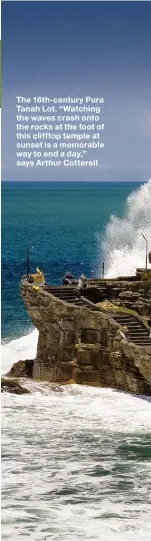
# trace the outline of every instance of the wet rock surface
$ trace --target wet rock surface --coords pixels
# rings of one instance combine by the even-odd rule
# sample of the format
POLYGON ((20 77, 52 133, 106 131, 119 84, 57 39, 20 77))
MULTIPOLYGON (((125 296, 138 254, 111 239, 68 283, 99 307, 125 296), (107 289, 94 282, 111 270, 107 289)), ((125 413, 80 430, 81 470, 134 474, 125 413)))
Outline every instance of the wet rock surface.
POLYGON ((17 379, 10 379, 6 377, 7 378, 2 377, 1 380, 1 392, 7 392, 20 395, 29 393, 29 391, 21 386, 17 379))
POLYGON ((12 378, 18 377, 17 378, 25 377, 23 378, 32 378, 33 368, 34 364, 34 360, 19 360, 19 361, 13 364, 10 371, 7 373, 7 377, 12 378))

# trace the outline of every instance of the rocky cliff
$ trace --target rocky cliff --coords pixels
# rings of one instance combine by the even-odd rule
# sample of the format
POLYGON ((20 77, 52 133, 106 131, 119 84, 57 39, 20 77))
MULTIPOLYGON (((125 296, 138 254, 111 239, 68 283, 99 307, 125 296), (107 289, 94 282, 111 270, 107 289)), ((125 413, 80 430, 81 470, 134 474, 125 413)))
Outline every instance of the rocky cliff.
MULTIPOLYGON (((151 394, 151 350, 149 345, 145 348, 134 343, 127 338, 127 328, 115 321, 111 314, 106 314, 90 303, 86 305, 79 305, 59 299, 53 294, 43 288, 35 288, 24 279, 21 283, 21 294, 27 311, 34 325, 39 331, 39 336, 36 357, 33 368, 33 378, 55 382, 66 382, 73 381, 77 383, 116 388, 127 391, 140 394, 151 394)), ((138 300, 143 304, 143 313, 145 304, 145 315, 150 316, 150 307, 149 286, 131 282, 126 284, 126 279, 125 284, 121 281, 102 281, 110 298, 123 306, 132 306, 139 311, 138 300), (128 296, 128 291, 134 294, 128 296)), ((149 328, 147 334, 149 338, 149 328)))

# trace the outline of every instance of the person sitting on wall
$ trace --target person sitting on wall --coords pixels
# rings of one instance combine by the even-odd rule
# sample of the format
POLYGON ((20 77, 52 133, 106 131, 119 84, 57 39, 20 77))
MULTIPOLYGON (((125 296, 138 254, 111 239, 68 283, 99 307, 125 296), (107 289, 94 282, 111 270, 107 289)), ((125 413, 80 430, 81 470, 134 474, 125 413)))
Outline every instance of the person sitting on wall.
POLYGON ((68 285, 72 284, 73 275, 70 273, 66 273, 63 279, 63 285, 68 285))
POLYGON ((42 287, 40 286, 45 286, 45 278, 43 272, 37 267, 36 269, 36 273, 32 275, 31 275, 33 279, 35 285, 42 287))
POLYGON ((77 291, 78 289, 78 294, 81 295, 83 291, 84 292, 86 290, 87 286, 87 280, 85 276, 85 275, 82 274, 78 282, 77 291))

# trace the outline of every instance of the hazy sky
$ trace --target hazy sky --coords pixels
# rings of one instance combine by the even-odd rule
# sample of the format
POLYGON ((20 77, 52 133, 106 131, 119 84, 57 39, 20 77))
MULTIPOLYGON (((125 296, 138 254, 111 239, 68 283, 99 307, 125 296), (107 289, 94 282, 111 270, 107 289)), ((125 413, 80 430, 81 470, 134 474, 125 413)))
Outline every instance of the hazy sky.
POLYGON ((2 40, 3 44, 2 65, 3 92, 2 127, 2 180, 8 180, 116 180, 146 180, 151 174, 151 8, 151 2, 53 2, 34 2, 2 2, 2 40), (16 125, 16 95, 81 96, 89 95, 96 96, 103 96, 105 100, 103 118, 105 125, 104 137, 105 149, 93 157, 99 158, 99 168, 66 168, 18 169, 15 165, 16 125))

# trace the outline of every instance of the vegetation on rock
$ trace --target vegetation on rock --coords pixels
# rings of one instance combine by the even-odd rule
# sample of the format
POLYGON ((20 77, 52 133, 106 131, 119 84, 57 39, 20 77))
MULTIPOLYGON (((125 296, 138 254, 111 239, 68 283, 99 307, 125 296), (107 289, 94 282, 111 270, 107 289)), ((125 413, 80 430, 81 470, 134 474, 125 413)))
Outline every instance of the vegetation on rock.
POLYGON ((101 310, 101 311, 110 312, 119 312, 119 313, 131 315, 135 317, 139 320, 143 322, 147 329, 149 329, 149 327, 147 319, 145 316, 140 316, 137 311, 125 307, 125 306, 119 305, 112 303, 109 301, 102 301, 104 302, 97 303, 98 308, 102 309, 101 310))

